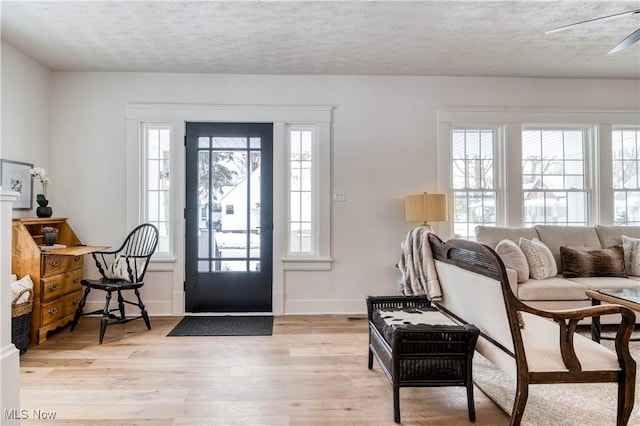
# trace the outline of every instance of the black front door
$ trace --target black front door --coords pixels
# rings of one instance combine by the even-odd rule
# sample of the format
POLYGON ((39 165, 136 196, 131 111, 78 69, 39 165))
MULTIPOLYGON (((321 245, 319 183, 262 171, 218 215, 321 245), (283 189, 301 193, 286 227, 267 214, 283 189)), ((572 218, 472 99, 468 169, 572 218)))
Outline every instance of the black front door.
POLYGON ((269 123, 190 123, 186 124, 186 199, 185 222, 186 229, 185 290, 185 307, 187 312, 272 312, 272 231, 273 227, 272 184, 273 180, 272 159, 273 125, 269 123))

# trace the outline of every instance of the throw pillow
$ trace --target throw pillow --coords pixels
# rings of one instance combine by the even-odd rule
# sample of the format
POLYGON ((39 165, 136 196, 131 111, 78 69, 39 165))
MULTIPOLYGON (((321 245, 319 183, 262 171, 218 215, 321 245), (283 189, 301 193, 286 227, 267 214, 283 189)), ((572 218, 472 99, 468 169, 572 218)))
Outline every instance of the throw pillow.
POLYGON ((503 261, 506 267, 513 269, 517 272, 517 278, 519 283, 526 282, 529 278, 529 268, 526 256, 518 244, 513 241, 507 239, 503 239, 497 244, 495 250, 503 261))
POLYGON ((34 285, 29 275, 27 274, 19 280, 15 281, 11 283, 12 301, 16 301, 16 305, 17 304, 27 303, 30 295, 27 291, 18 298, 20 292, 25 289, 33 289, 34 285))
POLYGON ((640 239, 636 238, 629 237, 625 235, 621 235, 624 255, 625 266, 625 270, 628 275, 640 276, 640 239))
POLYGON ((626 278, 624 254, 623 247, 618 245, 603 249, 586 251, 574 249, 567 247, 560 247, 560 253, 564 267, 563 276, 567 278, 607 276, 614 277, 622 277, 626 278))
POLYGON ((556 276, 558 272, 555 260, 549 248, 543 243, 537 239, 528 240, 524 238, 520 238, 519 245, 526 257, 529 268, 530 278, 537 280, 541 280, 556 276))
POLYGON ((115 279, 129 281, 136 281, 141 274, 147 259, 134 259, 123 256, 118 256, 105 272, 105 277, 109 279, 115 279), (129 276, 129 266, 130 266, 133 277, 129 276))

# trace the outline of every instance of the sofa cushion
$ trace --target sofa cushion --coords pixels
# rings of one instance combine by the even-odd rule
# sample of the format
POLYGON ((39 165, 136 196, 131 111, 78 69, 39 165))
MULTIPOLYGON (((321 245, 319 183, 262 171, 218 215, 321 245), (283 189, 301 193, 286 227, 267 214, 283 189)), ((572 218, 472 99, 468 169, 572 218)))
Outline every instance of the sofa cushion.
MULTIPOLYGON (((521 333, 529 370, 533 372, 538 371, 568 371, 563 361, 559 346, 560 337, 558 324, 546 319, 527 313, 523 313, 527 326, 521 333)), ((575 332, 573 339, 575 352, 580 362, 583 371, 602 370, 620 370, 619 364, 616 353, 595 342, 575 332)))
POLYGON ((640 238, 640 226, 619 226, 597 225, 594 228, 598 236, 600 243, 603 248, 622 244, 622 235, 626 235, 635 238, 640 238))
POLYGON ((560 247, 563 269, 563 276, 568 278, 583 277, 621 277, 626 278, 624 253, 622 246, 617 245, 612 247, 596 250, 579 250, 567 247, 560 247))
POLYGON ((593 227, 577 226, 563 226, 541 225, 536 225, 535 228, 539 235, 539 239, 548 246, 555 258, 559 273, 563 271, 560 253, 560 247, 587 247, 597 249, 603 248, 597 234, 593 227))
POLYGON ((627 274, 630 275, 640 276, 640 238, 633 238, 626 235, 621 236, 625 265, 627 274))
POLYGON ((526 256, 517 243, 508 239, 504 239, 497 244, 495 250, 502 260, 506 268, 511 268, 517 272, 517 282, 526 282, 529 278, 529 268, 526 256))
POLYGON ((559 277, 554 277, 543 280, 530 280, 524 283, 518 284, 518 298, 523 301, 554 300, 587 300, 585 292, 588 288, 579 282, 559 277))
POLYGON ((476 242, 487 245, 494 249, 500 241, 507 239, 518 243, 521 238, 525 238, 530 240, 534 238, 538 238, 538 234, 534 228, 517 228, 503 227, 481 226, 477 226, 475 229, 476 242))
POLYGON ((548 247, 543 243, 537 239, 529 240, 524 238, 520 238, 519 245, 526 257, 529 268, 529 274, 532 279, 541 280, 555 276, 558 272, 554 258, 548 247))
POLYGON ((582 277, 578 278, 571 278, 566 281, 571 281, 575 283, 583 285, 587 288, 592 290, 611 289, 640 288, 640 281, 634 280, 628 278, 612 277, 582 277))

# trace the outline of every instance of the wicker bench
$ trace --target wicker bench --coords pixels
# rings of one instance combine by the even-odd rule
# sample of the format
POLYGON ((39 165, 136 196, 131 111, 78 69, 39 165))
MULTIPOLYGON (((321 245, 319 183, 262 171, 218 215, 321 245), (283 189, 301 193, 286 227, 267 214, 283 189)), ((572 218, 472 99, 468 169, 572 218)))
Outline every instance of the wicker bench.
POLYGON ((369 345, 368 368, 372 370, 374 355, 393 387, 394 419, 396 423, 400 422, 399 388, 406 387, 464 386, 467 390, 469 420, 475 421, 472 374, 472 358, 479 331, 474 325, 456 325, 433 308, 425 297, 406 297, 402 296, 376 297, 369 296, 367 300, 369 327, 369 345))

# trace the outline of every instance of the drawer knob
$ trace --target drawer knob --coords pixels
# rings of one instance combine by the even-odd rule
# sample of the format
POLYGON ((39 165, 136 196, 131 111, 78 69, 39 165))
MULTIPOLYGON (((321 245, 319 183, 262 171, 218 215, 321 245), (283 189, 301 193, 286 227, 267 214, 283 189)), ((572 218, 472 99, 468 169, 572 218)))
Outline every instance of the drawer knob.
POLYGON ((72 305, 77 305, 79 302, 79 300, 75 300, 75 298, 72 302, 72 305))
POLYGON ((51 315, 55 315, 58 311, 59 310, 55 307, 53 308, 52 308, 47 312, 51 315))
POLYGON ((57 290, 58 286, 57 284, 53 284, 48 287, 48 288, 50 292, 53 292, 57 290))
POLYGON ((73 281, 73 283, 78 283, 80 280, 78 278, 74 278, 73 281))
POLYGON ((51 267, 56 267, 60 265, 60 261, 58 260, 54 260, 50 262, 51 267))
POLYGON ((74 259, 74 261, 78 262, 81 258, 81 256, 75 256, 74 259))

